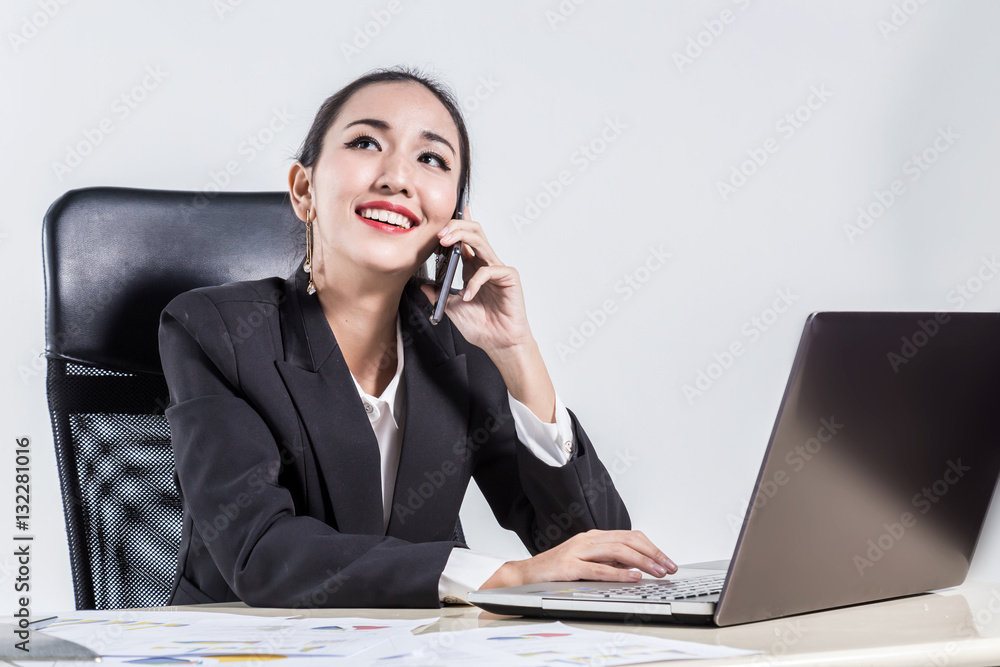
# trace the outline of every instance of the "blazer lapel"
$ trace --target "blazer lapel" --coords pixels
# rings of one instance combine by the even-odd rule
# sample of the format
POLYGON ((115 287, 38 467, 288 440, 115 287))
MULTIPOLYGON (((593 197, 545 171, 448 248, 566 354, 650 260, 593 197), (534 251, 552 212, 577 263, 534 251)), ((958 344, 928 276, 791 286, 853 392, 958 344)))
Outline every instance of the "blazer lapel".
MULTIPOLYGON (((468 379, 465 354, 456 355, 449 325, 432 326, 429 321, 430 303, 416 285, 408 284, 401 297, 400 312, 403 339, 406 404, 399 463, 393 493, 393 509, 385 534, 416 542, 452 539, 456 518, 466 489, 463 460, 455 451, 465 452, 469 406, 468 379), (448 460, 455 468, 441 466, 448 460)), ((308 276, 301 267, 286 280, 285 299, 281 311, 285 358, 274 363, 304 424, 334 512, 337 529, 346 533, 383 535, 380 453, 375 435, 338 344, 315 295, 306 294, 308 276)))
POLYGON ((451 540, 466 486, 462 460, 454 451, 465 452, 469 408, 468 379, 465 354, 456 355, 449 325, 432 326, 429 321, 431 304, 415 284, 408 284, 401 299, 400 314, 404 345, 404 379, 407 403, 399 462, 392 500, 392 510, 386 534, 410 541, 451 540))
POLYGON ((306 429, 327 492, 333 507, 337 530, 346 533, 383 534, 380 454, 376 438, 345 361, 317 298, 306 293, 308 276, 301 266, 286 282, 286 299, 282 311, 283 340, 285 344, 285 360, 276 360, 275 364, 306 429))

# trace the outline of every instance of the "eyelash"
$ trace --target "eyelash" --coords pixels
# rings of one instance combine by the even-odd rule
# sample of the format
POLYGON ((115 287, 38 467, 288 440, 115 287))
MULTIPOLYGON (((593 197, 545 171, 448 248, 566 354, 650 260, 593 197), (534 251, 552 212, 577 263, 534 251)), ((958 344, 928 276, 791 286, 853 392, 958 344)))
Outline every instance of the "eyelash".
MULTIPOLYGON (((426 151, 420 156, 429 155, 437 159, 441 163, 443 171, 451 171, 450 165, 447 159, 441 155, 432 151, 426 151)), ((348 148, 353 147, 363 139, 377 145, 377 141, 368 135, 360 134, 350 141, 343 144, 348 148)))

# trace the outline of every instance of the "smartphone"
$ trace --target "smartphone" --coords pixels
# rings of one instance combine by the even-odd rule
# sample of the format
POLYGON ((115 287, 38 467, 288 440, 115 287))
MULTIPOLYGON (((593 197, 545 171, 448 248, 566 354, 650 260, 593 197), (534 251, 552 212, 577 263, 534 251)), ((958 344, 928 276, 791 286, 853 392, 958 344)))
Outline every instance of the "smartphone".
MULTIPOLYGON (((443 319, 447 298, 451 294, 457 294, 459 290, 453 290, 452 288, 462 250, 462 245, 460 241, 450 246, 448 263, 440 289, 439 296, 430 319, 431 324, 436 325, 443 319)), ((466 202, 466 193, 463 189, 460 199, 457 212, 454 218, 463 219, 466 202)))

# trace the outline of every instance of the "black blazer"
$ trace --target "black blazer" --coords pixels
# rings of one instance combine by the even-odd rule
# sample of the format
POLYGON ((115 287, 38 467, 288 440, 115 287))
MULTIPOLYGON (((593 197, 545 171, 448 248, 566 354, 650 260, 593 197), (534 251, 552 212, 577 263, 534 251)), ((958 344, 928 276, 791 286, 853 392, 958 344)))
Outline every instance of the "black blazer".
POLYGON ((468 342, 447 318, 436 327, 429 324, 431 305, 414 280, 407 284, 400 301, 407 406, 391 518, 384 532, 379 453, 376 437, 343 357, 316 296, 305 293, 308 276, 301 267, 284 281, 278 277, 193 289, 174 298, 161 313, 158 345, 170 395, 168 418, 184 510, 179 565, 170 604, 243 600, 249 605, 289 607, 439 607, 438 582, 452 548, 456 523, 470 477, 474 477, 502 527, 515 531, 533 555, 583 530, 631 528, 628 513, 606 470, 572 411, 575 455, 564 467, 548 467, 518 441, 502 376, 484 351, 468 342))

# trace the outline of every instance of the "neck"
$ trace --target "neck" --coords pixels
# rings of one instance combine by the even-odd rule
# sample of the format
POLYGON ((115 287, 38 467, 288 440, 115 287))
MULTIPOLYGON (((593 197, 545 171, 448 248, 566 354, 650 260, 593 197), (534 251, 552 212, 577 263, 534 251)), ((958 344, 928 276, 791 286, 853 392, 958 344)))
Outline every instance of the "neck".
POLYGON ((316 271, 313 278, 320 304, 351 372, 365 390, 374 395, 388 383, 396 371, 396 318, 402 293, 408 278, 383 274, 371 275, 371 272, 355 268, 350 272, 334 272, 329 266, 323 271, 316 271))

